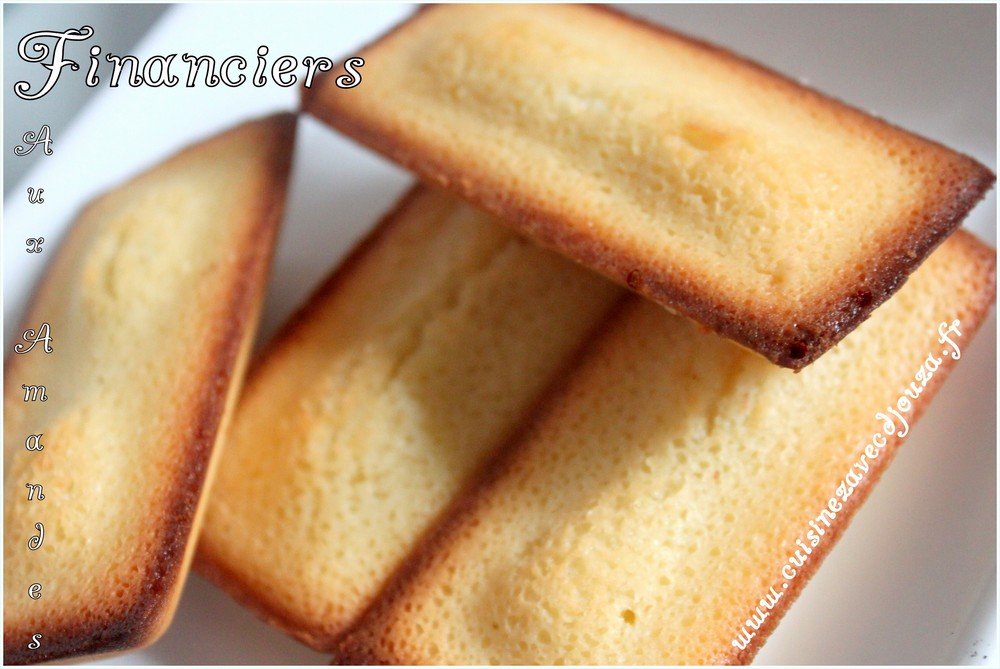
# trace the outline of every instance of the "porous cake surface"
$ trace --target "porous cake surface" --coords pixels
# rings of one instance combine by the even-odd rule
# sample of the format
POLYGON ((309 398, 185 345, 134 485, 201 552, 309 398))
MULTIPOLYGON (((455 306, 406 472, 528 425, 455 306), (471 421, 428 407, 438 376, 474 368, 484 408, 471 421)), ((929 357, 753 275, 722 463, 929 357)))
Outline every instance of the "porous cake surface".
POLYGON ((799 368, 811 362, 867 317, 959 222, 993 182, 995 175, 972 159, 894 127, 723 50, 598 8, 566 5, 442 5, 427 9, 365 50, 364 84, 349 90, 337 89, 333 76, 303 93, 305 110, 485 208, 534 239, 788 367, 799 368))
POLYGON ((419 188, 410 193, 315 294, 255 366, 239 404, 210 500, 195 567, 273 624, 317 649, 330 649, 341 632, 362 613, 431 522, 484 461, 521 424, 533 403, 624 292, 610 282, 520 237, 485 214, 442 192, 419 188))
POLYGON ((280 220, 295 128, 295 116, 286 113, 250 122, 194 146, 94 200, 82 211, 55 258, 25 318, 23 330, 50 325, 52 353, 44 353, 41 343, 25 354, 10 353, 5 370, 4 461, 4 663, 30 663, 75 655, 121 650, 151 642, 169 624, 193 550, 197 515, 214 445, 241 374, 259 310, 275 233, 280 220), (47 401, 25 401, 24 384, 45 386, 47 401), (44 500, 28 501, 28 484, 41 484, 44 500), (29 551, 29 537, 37 536, 36 522, 45 529, 41 545, 29 551), (44 450, 28 451, 25 440, 37 433, 44 450), (31 583, 41 584, 41 599, 28 598, 31 583))
MULTIPOLYGON (((702 664, 748 662, 835 541, 898 447, 899 437, 884 438, 884 420, 875 413, 898 407, 910 428, 953 363, 953 346, 939 341, 939 324, 961 323, 950 336, 960 350, 967 346, 995 294, 995 253, 962 231, 936 251, 898 294, 834 350, 796 376, 639 298, 626 305, 587 349, 580 364, 511 447, 429 538, 384 595, 343 642, 338 661, 413 664, 702 664), (816 521, 833 498, 836 515, 816 521)), ((896 419, 890 434, 904 434, 903 419, 896 419)))

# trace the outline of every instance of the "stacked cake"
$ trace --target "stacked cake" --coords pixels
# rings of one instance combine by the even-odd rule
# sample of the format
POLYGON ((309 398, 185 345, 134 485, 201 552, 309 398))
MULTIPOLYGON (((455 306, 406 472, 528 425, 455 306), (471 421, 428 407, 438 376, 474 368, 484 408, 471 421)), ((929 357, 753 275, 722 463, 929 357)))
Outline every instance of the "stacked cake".
POLYGON ((700 664, 749 662, 845 528, 958 358, 995 300, 995 252, 958 226, 996 177, 974 160, 843 104, 723 49, 600 8, 562 5, 443 5, 425 9, 364 50, 363 84, 340 90, 334 72, 303 92, 302 109, 408 168, 421 180, 334 271, 257 359, 237 400, 243 364, 252 337, 292 148, 294 120, 289 114, 252 122, 193 148, 99 199, 84 211, 26 317, 87 333, 59 358, 19 357, 8 365, 5 461, 5 524, 21 527, 30 517, 17 485, 44 471, 54 487, 87 497, 87 509, 56 511, 44 521, 64 542, 44 563, 45 578, 61 587, 44 609, 25 604, 21 591, 38 570, 19 547, 6 551, 5 660, 24 663, 148 644, 168 623, 200 528, 195 568, 270 623, 342 663, 463 664, 700 664), (10 369, 74 389, 38 412, 19 402, 10 369), (61 447, 34 459, 20 458, 18 435, 42 430, 61 447), (26 649, 38 630, 52 640, 43 654, 26 649))

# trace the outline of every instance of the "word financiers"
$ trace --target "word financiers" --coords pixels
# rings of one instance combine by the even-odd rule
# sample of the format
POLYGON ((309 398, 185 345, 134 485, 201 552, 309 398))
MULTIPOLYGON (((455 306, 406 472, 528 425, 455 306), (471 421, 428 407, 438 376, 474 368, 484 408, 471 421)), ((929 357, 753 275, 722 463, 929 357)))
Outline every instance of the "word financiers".
MULTIPOLYGON (((270 80, 282 87, 294 86, 298 80, 295 72, 302 64, 306 69, 303 86, 310 88, 317 73, 330 71, 335 65, 328 57, 305 56, 301 60, 289 55, 281 56, 268 63, 269 48, 265 45, 257 47, 255 67, 248 79, 250 64, 242 55, 231 55, 220 60, 213 56, 185 54, 154 55, 141 62, 137 56, 106 53, 105 60, 112 66, 109 74, 101 69, 101 47, 96 44, 90 47, 89 65, 86 71, 85 84, 89 87, 96 87, 105 73, 109 87, 117 87, 124 81, 128 86, 173 87, 180 85, 193 88, 200 82, 209 88, 223 84, 230 87, 241 86, 249 80, 255 87, 264 87, 270 80)), ((13 88, 17 96, 25 100, 38 100, 53 89, 65 68, 80 71, 80 64, 66 56, 66 43, 86 41, 95 34, 91 26, 81 28, 62 31, 37 31, 24 36, 18 44, 18 55, 27 62, 40 64, 49 72, 46 80, 35 92, 28 81, 18 81, 13 88)), ((345 74, 337 76, 336 83, 341 89, 353 88, 362 82, 358 69, 365 64, 362 58, 348 58, 344 64, 345 74)))

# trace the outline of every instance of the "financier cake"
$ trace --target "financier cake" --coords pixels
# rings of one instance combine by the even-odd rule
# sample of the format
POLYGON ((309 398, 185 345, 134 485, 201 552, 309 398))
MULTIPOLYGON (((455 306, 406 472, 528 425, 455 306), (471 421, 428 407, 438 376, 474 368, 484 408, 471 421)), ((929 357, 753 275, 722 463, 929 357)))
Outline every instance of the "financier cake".
POLYGON ((274 625, 316 649, 328 650, 373 600, 428 527, 478 469, 517 430, 542 392, 570 363, 577 349, 625 293, 609 281, 525 240, 480 211, 447 194, 421 187, 411 191, 312 297, 254 367, 236 411, 200 537, 196 569, 274 625))
POLYGON ((713 45, 588 5, 439 5, 423 11, 364 50, 364 83, 348 91, 337 88, 334 75, 303 91, 303 106, 308 112, 489 211, 532 238, 762 354, 779 365, 797 369, 807 366, 869 316, 958 224, 994 181, 994 174, 975 160, 891 125, 713 45))
POLYGON ((209 478, 214 449, 226 423, 255 329, 275 237, 282 212, 295 130, 295 116, 284 113, 247 123, 191 147, 92 201, 81 213, 53 261, 18 332, 21 353, 11 352, 6 362, 4 396, 4 661, 9 665, 135 648, 154 641, 171 620, 193 552, 203 491, 209 478), (51 353, 22 339, 24 330, 46 331, 51 334, 51 353), (45 400, 27 401, 23 384, 44 386, 45 400), (32 501, 27 484, 43 486, 32 501))
POLYGON ((390 587, 343 642, 337 659, 343 663, 454 664, 721 664, 749 662, 843 530, 899 447, 900 437, 924 409, 975 332, 995 296, 995 253, 968 234, 960 231, 942 245, 893 298, 831 352, 796 376, 642 299, 633 298, 601 330, 563 384, 470 491, 458 497, 448 518, 429 536, 390 587), (890 426, 876 412, 900 411, 890 426))

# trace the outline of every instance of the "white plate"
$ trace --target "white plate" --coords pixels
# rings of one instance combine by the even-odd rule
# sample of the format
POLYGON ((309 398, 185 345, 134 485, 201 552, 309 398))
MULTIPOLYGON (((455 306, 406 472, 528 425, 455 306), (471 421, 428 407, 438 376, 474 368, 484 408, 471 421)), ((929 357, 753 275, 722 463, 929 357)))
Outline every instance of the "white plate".
MULTIPOLYGON (((992 315, 866 505, 758 657, 758 663, 992 663, 996 661, 996 444, 995 319, 992 315)), ((843 99, 970 154, 995 169, 995 9, 988 6, 645 6, 630 10, 732 48, 843 99)), ((296 106, 295 91, 270 85, 264 88, 102 89, 69 127, 54 127, 56 154, 41 161, 5 203, 4 250, 5 340, 8 344, 46 259, 24 253, 23 239, 43 233, 51 249, 85 200, 185 144, 246 117, 296 106), (27 186, 45 187, 45 205, 28 206, 23 195, 27 186)), ((301 124, 287 216, 274 268, 261 339, 265 339, 410 182, 409 176, 386 161, 307 118, 301 124)), ((174 6, 132 52, 142 56, 179 52, 252 55, 262 42, 277 54, 341 56, 358 47, 408 12, 400 5, 196 5, 174 6)), ((328 657, 308 650, 260 622, 198 577, 190 578, 171 630, 152 647, 103 661, 116 664, 326 663, 328 657)), ((996 199, 992 193, 968 218, 967 225, 995 246, 996 199)), ((5 137, 5 161, 15 160, 9 150, 18 138, 5 137)))

